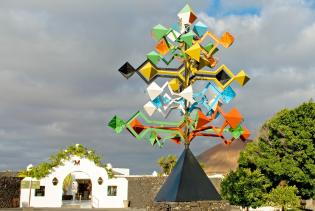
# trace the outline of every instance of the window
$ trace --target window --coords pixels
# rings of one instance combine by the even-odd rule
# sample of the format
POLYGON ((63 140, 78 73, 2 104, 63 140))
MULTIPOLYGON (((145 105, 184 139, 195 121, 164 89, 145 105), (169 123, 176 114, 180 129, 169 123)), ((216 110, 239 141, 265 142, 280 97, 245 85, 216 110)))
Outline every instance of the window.
POLYGON ((40 188, 39 189, 35 189, 35 196, 41 197, 39 196, 45 196, 45 186, 40 186, 40 188))
POLYGON ((58 183, 58 180, 55 176, 52 181, 52 182, 55 187, 58 183))
POLYGON ((117 196, 117 186, 108 186, 107 195, 110 196, 117 196))
POLYGON ((98 184, 101 185, 102 185, 103 181, 102 177, 99 177, 98 180, 98 184))

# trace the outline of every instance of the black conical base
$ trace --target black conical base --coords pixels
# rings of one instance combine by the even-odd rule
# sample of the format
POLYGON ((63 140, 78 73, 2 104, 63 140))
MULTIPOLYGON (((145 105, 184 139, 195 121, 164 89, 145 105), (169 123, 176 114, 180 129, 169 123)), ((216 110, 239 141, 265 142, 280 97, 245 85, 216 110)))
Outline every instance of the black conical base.
POLYGON ((159 191, 155 198, 155 202, 183 202, 213 200, 221 200, 221 197, 201 167, 199 163, 192 153, 189 148, 186 148, 181 155, 171 173, 168 177, 166 181, 159 191))

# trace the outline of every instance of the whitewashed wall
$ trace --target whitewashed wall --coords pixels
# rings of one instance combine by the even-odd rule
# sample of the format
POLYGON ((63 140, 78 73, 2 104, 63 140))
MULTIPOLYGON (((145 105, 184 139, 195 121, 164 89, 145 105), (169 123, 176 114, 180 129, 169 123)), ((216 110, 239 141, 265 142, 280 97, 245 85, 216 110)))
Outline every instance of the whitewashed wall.
MULTIPOLYGON (((62 189, 64 178, 69 174, 75 172, 83 172, 87 174, 91 180, 92 184, 92 203, 95 208, 120 208, 124 207, 124 200, 127 200, 128 196, 128 183, 127 179, 123 178, 117 178, 109 179, 106 170, 103 168, 96 166, 95 163, 87 159, 76 157, 72 157, 70 161, 65 161, 63 166, 56 167, 51 174, 44 178, 40 179, 40 185, 45 187, 45 197, 37 196, 36 198, 34 189, 31 190, 31 200, 30 207, 62 207, 62 189), (107 196, 107 187, 111 185, 117 186, 117 196, 107 196), (55 187, 52 183, 53 178, 57 177, 58 183, 55 187), (103 180, 103 184, 99 185, 97 180, 100 176, 103 180), (75 165, 74 161, 80 160, 80 165, 75 165)), ((21 189, 20 204, 21 208, 23 204, 28 204, 29 198, 29 189, 21 189)), ((32 178, 25 178, 22 180, 32 180, 32 178)))

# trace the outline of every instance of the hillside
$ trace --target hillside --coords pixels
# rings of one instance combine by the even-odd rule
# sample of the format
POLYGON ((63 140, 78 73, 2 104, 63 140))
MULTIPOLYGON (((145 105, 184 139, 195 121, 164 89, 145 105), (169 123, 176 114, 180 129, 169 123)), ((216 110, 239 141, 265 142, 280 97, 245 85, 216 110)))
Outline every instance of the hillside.
POLYGON ((250 141, 243 142, 239 140, 235 140, 231 145, 226 145, 222 143, 219 144, 203 152, 199 155, 197 157, 198 160, 205 165, 205 172, 209 175, 217 173, 224 174, 228 172, 237 168, 237 162, 239 158, 240 153, 250 141))

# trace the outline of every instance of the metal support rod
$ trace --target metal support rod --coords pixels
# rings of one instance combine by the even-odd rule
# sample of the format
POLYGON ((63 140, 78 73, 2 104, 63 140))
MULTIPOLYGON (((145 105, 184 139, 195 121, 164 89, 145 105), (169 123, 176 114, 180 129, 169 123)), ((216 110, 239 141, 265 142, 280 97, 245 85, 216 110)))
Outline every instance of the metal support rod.
MULTIPOLYGON (((189 132, 190 134, 189 127, 190 124, 189 119, 189 112, 188 114, 189 108, 189 103, 185 98, 184 102, 185 108, 184 107, 185 111, 184 117, 185 123, 185 136, 184 134, 185 141, 184 139, 185 149, 188 148, 189 148, 189 132)), ((185 81, 183 85, 183 90, 187 88, 190 84, 189 79, 190 81, 189 68, 189 59, 186 58, 184 61, 185 67, 184 75, 185 81)), ((187 44, 185 42, 184 48, 186 52, 187 49, 187 44)))

